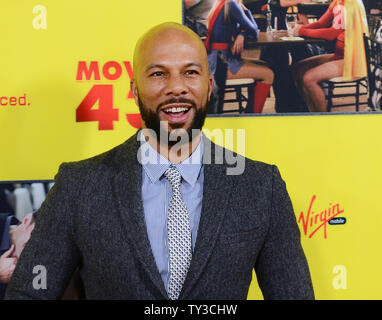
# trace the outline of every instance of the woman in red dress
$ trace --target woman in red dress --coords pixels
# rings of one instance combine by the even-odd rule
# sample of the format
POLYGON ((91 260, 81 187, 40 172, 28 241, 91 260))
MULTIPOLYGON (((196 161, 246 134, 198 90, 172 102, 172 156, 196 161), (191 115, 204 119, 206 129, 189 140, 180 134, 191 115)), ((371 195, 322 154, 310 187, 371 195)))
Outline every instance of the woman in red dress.
POLYGON ((346 0, 333 0, 326 12, 317 22, 302 26, 298 25, 295 31, 295 35, 336 41, 335 52, 330 54, 324 54, 308 58, 295 64, 292 70, 294 80, 298 89, 303 96, 311 112, 326 112, 326 105, 325 94, 319 83, 323 81, 342 76, 344 68, 345 28, 345 9, 344 5, 346 0))

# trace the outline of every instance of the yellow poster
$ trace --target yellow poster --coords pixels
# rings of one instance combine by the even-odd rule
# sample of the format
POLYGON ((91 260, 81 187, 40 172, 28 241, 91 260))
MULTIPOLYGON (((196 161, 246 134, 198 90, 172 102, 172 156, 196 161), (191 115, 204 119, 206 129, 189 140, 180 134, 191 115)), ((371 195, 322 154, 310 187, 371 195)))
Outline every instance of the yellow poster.
MULTIPOLYGON (((2 48, 0 58, 0 181, 53 179, 61 162, 84 159, 108 150, 121 143, 133 134, 140 125, 139 111, 129 91, 129 81, 133 77, 132 62, 133 49, 138 38, 152 26, 165 21, 181 22, 181 1, 135 1, 117 0, 113 1, 75 0, 59 1, 7 0, 0 3, 0 24, 2 48)), ((380 199, 382 187, 382 114, 366 115, 207 117, 205 128, 211 131, 216 128, 245 129, 245 150, 237 150, 249 158, 277 165, 286 184, 293 204, 317 299, 382 299, 382 252, 381 248, 382 206, 380 199)), ((248 299, 262 299, 261 293, 254 278, 248 295, 248 299)), ((223 143, 228 147, 236 150, 236 143, 223 143)))
MULTIPOLYGON (((301 242, 308 260, 315 293, 317 299, 382 299, 382 279, 379 275, 382 265, 382 252, 379 248, 381 243, 382 209, 378 194, 382 187, 382 168, 379 164, 382 158, 382 142, 377 137, 382 136, 382 115, 332 115, 330 116, 306 116, 209 118, 207 124, 208 132, 212 132, 216 128, 232 128, 234 131, 245 128, 245 155, 250 158, 277 165, 284 180, 291 198, 301 235, 301 242)), ((261 299, 262 295, 254 280, 248 295, 248 299, 261 299)), ((233 138, 233 149, 239 152, 237 140, 233 138)), ((232 147, 232 142, 228 141, 228 147, 232 147)))
POLYGON ((165 3, 158 1, 133 1, 117 0, 112 2, 87 0, 79 1, 39 1, 27 0, 13 1, 7 0, 0 3, 0 25, 2 44, 0 63, 0 147, 2 151, 0 159, 0 181, 52 179, 57 170, 59 163, 75 159, 81 159, 104 151, 123 141, 134 132, 140 124, 139 112, 129 91, 129 84, 132 77, 132 56, 137 39, 152 26, 167 21, 181 22, 182 3, 178 0, 170 0, 165 3))

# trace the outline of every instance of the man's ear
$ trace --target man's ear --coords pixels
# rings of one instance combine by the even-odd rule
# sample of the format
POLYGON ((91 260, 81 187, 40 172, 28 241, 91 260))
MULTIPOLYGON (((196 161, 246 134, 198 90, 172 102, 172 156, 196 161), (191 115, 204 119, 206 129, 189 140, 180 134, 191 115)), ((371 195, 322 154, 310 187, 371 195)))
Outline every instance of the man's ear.
POLYGON ((138 95, 138 90, 136 84, 136 80, 135 78, 130 81, 130 91, 132 92, 136 105, 139 106, 138 95))
POLYGON ((208 99, 210 100, 212 92, 213 84, 213 80, 214 82, 212 75, 209 75, 208 84, 209 85, 208 92, 208 99))

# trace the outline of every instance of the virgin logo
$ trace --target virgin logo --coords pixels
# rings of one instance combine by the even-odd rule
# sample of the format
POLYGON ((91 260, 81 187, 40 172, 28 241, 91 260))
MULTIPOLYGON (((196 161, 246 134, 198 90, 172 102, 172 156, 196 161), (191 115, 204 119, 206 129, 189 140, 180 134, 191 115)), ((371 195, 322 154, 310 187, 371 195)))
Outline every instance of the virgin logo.
POLYGON ((304 234, 310 238, 319 230, 322 229, 324 230, 324 238, 327 239, 327 227, 329 220, 335 217, 344 212, 344 209, 340 209, 340 205, 341 204, 337 203, 333 205, 330 202, 329 208, 316 212, 313 209, 314 202, 316 199, 316 195, 313 195, 308 210, 305 214, 302 210, 297 223, 302 223, 304 234))

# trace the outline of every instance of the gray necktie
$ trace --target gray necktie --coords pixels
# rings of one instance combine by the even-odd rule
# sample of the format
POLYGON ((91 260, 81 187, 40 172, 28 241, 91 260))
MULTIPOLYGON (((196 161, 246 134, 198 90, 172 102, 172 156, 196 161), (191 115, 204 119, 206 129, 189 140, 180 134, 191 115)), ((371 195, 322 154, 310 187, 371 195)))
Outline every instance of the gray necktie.
POLYGON ((188 271, 192 257, 191 232, 188 212, 182 197, 180 189, 181 179, 181 175, 175 166, 170 166, 164 174, 172 186, 172 196, 168 210, 167 226, 168 236, 170 270, 168 290, 168 295, 171 300, 175 300, 178 299, 180 293, 188 271))

